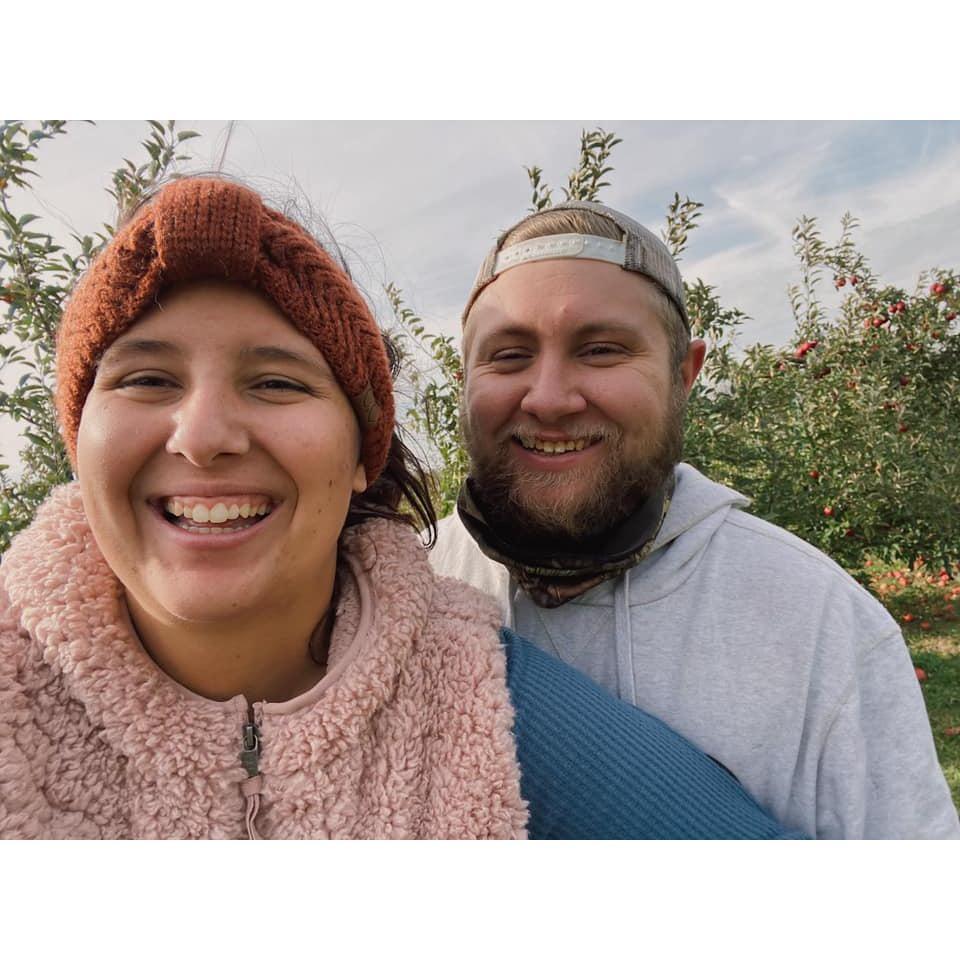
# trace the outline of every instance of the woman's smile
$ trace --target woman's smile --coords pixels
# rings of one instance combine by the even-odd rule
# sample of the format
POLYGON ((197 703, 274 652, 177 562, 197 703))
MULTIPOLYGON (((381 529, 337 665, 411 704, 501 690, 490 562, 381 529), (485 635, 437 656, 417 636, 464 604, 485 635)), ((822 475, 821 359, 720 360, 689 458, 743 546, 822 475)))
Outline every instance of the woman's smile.
POLYGON ((150 510, 161 522, 162 535, 175 537, 174 542, 186 548, 221 549, 242 545, 269 531, 274 512, 279 506, 266 502, 257 503, 255 498, 234 499, 225 497, 202 501, 197 498, 172 497, 148 503, 150 510))
POLYGON ((91 526, 100 548, 126 588, 129 600, 160 620, 225 622, 239 616, 282 617, 313 594, 318 579, 333 579, 339 538, 352 495, 365 489, 365 472, 359 463, 360 431, 353 410, 320 351, 269 302, 241 287, 205 282, 177 289, 148 312, 106 351, 83 412, 78 439, 78 472, 91 526))

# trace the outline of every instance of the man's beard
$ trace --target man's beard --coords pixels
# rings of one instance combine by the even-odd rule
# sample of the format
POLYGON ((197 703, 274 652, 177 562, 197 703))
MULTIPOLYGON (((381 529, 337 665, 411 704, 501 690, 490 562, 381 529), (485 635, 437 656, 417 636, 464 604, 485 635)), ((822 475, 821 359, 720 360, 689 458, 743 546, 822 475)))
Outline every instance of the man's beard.
POLYGON ((676 377, 664 420, 654 434, 645 438, 643 451, 628 462, 622 429, 612 426, 591 430, 591 437, 600 436, 609 449, 600 466, 558 472, 529 470, 518 466, 511 451, 512 435, 505 436, 489 454, 481 450, 466 415, 461 417, 465 442, 471 461, 472 491, 489 524, 513 541, 535 540, 557 552, 610 530, 634 511, 662 486, 682 456, 684 411, 686 406, 686 390, 676 377))

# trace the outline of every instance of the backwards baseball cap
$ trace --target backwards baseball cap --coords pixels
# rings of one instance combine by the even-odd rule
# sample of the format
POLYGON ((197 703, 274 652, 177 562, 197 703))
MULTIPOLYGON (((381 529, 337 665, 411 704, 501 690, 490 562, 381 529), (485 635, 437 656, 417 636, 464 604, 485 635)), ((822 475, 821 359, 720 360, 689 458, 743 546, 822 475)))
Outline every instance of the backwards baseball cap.
POLYGON ((666 246, 655 234, 628 216, 600 203, 583 201, 567 201, 533 213, 517 222, 501 234, 481 266, 462 315, 464 324, 477 296, 501 273, 520 264, 541 260, 573 258, 609 262, 641 275, 654 282, 677 308, 688 332, 691 324, 685 307, 683 282, 678 267, 666 246), (622 231, 622 239, 618 240, 588 234, 566 233, 538 237, 505 247, 505 240, 519 227, 547 214, 565 210, 579 210, 592 213, 610 221, 622 231))

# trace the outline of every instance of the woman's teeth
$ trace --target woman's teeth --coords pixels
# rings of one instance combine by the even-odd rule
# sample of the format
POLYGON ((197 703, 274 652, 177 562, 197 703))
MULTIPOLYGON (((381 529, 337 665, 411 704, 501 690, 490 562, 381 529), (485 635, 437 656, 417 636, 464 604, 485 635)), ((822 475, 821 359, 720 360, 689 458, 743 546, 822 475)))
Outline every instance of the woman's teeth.
POLYGON ((253 518, 250 523, 230 524, 229 531, 245 529, 272 511, 272 506, 267 503, 254 503, 246 501, 221 501, 210 505, 177 498, 169 498, 163 503, 163 508, 167 515, 178 520, 177 525, 190 532, 207 533, 219 533, 228 532, 224 528, 216 526, 240 519, 253 518))
POLYGON ((246 529, 254 525, 256 521, 238 525, 227 528, 207 526, 196 526, 186 523, 177 523, 178 527, 190 533, 207 534, 212 534, 216 535, 221 534, 230 533, 246 529))
POLYGON ((590 439, 583 439, 551 442, 523 437, 518 437, 519 442, 526 449, 549 454, 558 454, 582 450, 591 443, 590 439))

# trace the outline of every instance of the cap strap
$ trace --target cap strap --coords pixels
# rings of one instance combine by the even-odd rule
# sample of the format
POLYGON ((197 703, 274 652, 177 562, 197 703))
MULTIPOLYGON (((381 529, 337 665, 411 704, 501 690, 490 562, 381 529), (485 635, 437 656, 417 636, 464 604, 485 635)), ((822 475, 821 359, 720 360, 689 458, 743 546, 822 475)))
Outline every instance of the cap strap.
MULTIPOLYGON (((537 237, 505 248, 497 254, 490 276, 491 279, 507 269, 528 262, 550 259, 569 258, 598 260, 611 263, 621 267, 626 267, 628 250, 625 242, 599 236, 571 233, 537 237)), ((634 250, 634 262, 637 257, 634 250)))

